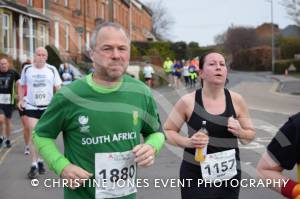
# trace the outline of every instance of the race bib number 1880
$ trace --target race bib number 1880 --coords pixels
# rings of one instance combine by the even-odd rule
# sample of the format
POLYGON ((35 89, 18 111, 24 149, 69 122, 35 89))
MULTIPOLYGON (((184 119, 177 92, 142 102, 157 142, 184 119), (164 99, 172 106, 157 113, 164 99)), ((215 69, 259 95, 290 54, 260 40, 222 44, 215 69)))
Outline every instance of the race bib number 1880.
POLYGON ((95 153, 95 179, 98 181, 106 181, 105 186, 100 187, 96 187, 96 199, 109 198, 113 198, 125 196, 136 192, 137 190, 134 184, 136 173, 136 164, 134 161, 134 156, 131 150, 124 152, 100 153, 95 153))

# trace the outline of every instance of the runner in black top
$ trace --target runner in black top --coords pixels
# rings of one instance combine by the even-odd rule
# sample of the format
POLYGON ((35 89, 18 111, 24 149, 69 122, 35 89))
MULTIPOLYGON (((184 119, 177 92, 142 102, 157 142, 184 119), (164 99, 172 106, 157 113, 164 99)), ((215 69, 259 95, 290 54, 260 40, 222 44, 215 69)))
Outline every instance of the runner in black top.
POLYGON ((12 124, 11 122, 12 112, 14 107, 15 85, 19 83, 20 75, 15 71, 11 69, 9 69, 9 63, 7 58, 2 58, 0 61, 0 124, 4 130, 4 123, 5 125, 5 133, 2 132, 2 136, 0 138, 0 147, 4 142, 7 148, 11 147, 11 143, 9 139, 12 124))
POLYGON ((263 154, 257 166, 257 172, 260 177, 264 179, 269 179, 280 180, 280 185, 271 187, 286 197, 296 199, 300 198, 300 111, 298 113, 290 117, 286 123, 281 127, 275 136, 267 147, 267 151, 263 154), (297 164, 297 178, 290 179, 282 172, 285 170, 292 170, 297 164), (287 182, 285 185, 283 180, 287 182))
POLYGON ((245 145, 255 138, 255 133, 245 101, 240 95, 224 88, 227 76, 227 70, 224 58, 220 53, 209 53, 200 58, 200 76, 203 82, 203 88, 182 97, 176 104, 169 116, 164 126, 169 143, 184 148, 184 158, 181 165, 180 174, 181 180, 188 179, 192 179, 190 186, 181 187, 181 192, 182 198, 186 199, 191 198, 195 199, 202 198, 238 198, 239 194, 239 187, 236 188, 230 187, 230 181, 227 187, 225 183, 219 184, 228 180, 240 180, 241 176, 240 166, 239 159, 240 161, 237 138, 245 145), (199 148, 203 150, 206 145, 208 145, 205 161, 199 163, 194 160, 195 154, 195 148, 199 148), (178 133, 185 122, 188 126, 188 137, 183 136, 178 133), (206 121, 206 126, 209 136, 199 131, 202 125, 202 121, 206 121), (208 182, 220 182, 211 184, 198 183, 202 180, 208 182))

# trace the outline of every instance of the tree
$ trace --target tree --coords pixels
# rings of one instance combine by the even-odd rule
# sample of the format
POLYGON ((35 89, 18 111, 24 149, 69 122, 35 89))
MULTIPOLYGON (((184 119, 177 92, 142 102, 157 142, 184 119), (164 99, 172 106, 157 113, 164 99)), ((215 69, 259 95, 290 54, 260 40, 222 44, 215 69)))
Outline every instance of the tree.
POLYGON ((171 50, 175 52, 175 56, 176 56, 175 58, 179 60, 186 59, 187 55, 187 44, 183 41, 179 41, 181 42, 176 42, 171 44, 171 50))
POLYGON ((227 32, 226 32, 219 34, 214 37, 214 40, 216 44, 220 44, 221 45, 225 43, 226 37, 227 32))
POLYGON ((199 48, 199 43, 197 42, 191 41, 188 45, 189 48, 199 48))
POLYGON ((282 0, 282 3, 285 8, 286 8, 287 12, 287 13, 295 23, 299 26, 300 26, 300 0, 282 0))
POLYGON ((162 5, 162 1, 161 0, 159 1, 154 1, 156 2, 150 1, 152 2, 145 3, 148 8, 152 11, 152 32, 157 39, 160 40, 167 40, 171 37, 170 30, 174 23, 174 22, 173 18, 169 15, 167 9, 162 5))
POLYGON ((225 34, 225 36, 224 47, 226 51, 232 53, 232 54, 240 50, 250 48, 256 46, 258 40, 255 29, 253 28, 245 27, 239 26, 241 27, 230 27, 225 34))

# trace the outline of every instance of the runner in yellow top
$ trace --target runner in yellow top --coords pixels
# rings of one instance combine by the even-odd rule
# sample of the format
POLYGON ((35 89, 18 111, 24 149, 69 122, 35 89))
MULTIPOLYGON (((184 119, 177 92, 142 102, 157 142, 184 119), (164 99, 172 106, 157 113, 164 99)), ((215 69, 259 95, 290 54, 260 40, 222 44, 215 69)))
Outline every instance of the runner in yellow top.
POLYGON ((168 82, 169 82, 168 86, 171 86, 172 80, 172 70, 173 62, 169 59, 171 58, 167 57, 163 64, 163 68, 165 72, 168 77, 168 82))

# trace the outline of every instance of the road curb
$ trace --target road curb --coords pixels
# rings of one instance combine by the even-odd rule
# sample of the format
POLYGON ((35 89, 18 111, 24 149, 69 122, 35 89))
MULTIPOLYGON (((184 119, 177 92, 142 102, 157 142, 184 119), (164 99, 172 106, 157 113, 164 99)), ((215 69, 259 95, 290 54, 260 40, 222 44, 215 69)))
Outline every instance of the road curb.
POLYGON ((271 88, 271 92, 283 95, 295 96, 299 95, 298 93, 300 92, 288 92, 290 93, 281 92, 282 89, 286 81, 287 82, 291 82, 298 81, 300 82, 299 80, 298 80, 282 81, 280 78, 272 76, 271 79, 276 81, 277 83, 277 84, 275 83, 276 86, 274 86, 271 88))

